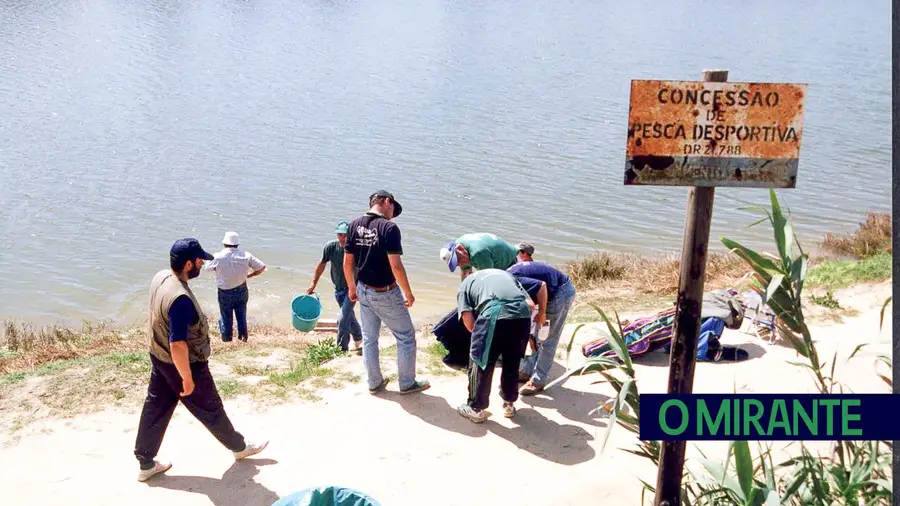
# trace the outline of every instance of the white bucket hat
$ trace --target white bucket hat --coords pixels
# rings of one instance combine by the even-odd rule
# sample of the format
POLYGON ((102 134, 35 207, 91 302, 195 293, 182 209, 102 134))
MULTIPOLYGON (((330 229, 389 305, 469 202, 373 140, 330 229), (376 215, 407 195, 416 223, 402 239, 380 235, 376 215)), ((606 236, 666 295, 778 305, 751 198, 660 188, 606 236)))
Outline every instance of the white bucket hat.
POLYGON ((237 233, 238 232, 230 231, 224 235, 223 244, 227 246, 239 246, 239 237, 237 233))

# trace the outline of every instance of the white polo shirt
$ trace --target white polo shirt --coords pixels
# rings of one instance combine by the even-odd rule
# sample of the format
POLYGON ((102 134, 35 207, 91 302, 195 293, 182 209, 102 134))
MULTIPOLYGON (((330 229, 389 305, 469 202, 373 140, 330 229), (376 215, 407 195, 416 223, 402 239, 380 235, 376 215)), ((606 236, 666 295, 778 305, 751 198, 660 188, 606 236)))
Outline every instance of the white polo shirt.
POLYGON ((214 254, 214 259, 206 263, 206 269, 216 272, 216 283, 219 288, 225 290, 236 288, 245 283, 249 274, 265 267, 265 264, 250 253, 237 248, 229 248, 227 247, 214 254))

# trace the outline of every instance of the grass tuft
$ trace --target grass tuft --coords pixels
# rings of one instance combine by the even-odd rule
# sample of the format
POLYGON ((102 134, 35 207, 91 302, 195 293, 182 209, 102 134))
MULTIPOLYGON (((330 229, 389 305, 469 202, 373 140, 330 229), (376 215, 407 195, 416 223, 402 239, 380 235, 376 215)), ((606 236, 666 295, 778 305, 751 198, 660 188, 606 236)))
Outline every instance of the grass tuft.
POLYGON ((344 353, 333 341, 325 339, 308 347, 305 354, 301 360, 292 362, 289 370, 282 372, 275 372, 268 375, 269 381, 281 388, 291 388, 308 379, 316 378, 319 385, 323 384, 324 379, 334 375, 335 371, 328 368, 321 367, 321 365, 333 359, 344 355, 344 353))
POLYGON ((429 357, 441 359, 446 355, 448 351, 441 342, 437 341, 431 343, 426 347, 424 351, 429 357))
POLYGON ((834 297, 834 293, 830 290, 823 296, 819 296, 814 294, 810 296, 810 301, 815 304, 826 308, 833 309, 840 309, 841 307, 838 300, 834 297))

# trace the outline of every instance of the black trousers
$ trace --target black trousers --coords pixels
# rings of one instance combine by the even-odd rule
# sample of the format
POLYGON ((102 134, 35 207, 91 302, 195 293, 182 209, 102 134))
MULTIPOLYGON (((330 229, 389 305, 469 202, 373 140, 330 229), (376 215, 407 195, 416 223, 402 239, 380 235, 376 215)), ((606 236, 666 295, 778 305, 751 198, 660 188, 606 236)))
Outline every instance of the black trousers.
POLYGON ((235 430, 227 415, 206 361, 190 363, 195 388, 191 395, 183 398, 179 396, 183 387, 181 378, 175 366, 161 361, 151 355, 151 375, 146 399, 143 408, 138 429, 134 452, 143 469, 150 469, 161 445, 169 422, 179 401, 227 448, 232 451, 243 451, 246 445, 243 436, 235 430))
POLYGON ((477 411, 485 409, 489 406, 489 400, 493 374, 498 359, 502 356, 502 362, 500 388, 501 398, 507 402, 515 402, 518 398, 518 374, 520 362, 524 355, 531 327, 531 319, 497 320, 486 366, 483 370, 470 360, 468 368, 469 374, 469 390, 468 405, 477 411))

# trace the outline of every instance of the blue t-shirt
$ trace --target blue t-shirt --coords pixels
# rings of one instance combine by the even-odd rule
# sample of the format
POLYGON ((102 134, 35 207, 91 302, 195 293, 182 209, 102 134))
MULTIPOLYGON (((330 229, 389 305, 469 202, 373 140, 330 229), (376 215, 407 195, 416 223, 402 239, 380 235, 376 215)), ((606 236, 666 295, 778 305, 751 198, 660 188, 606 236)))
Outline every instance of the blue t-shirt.
POLYGON ((548 264, 543 262, 518 262, 506 270, 521 280, 522 276, 545 282, 548 290, 548 299, 552 299, 560 288, 570 282, 568 276, 562 272, 548 264))
POLYGON ((187 295, 180 295, 172 304, 169 309, 169 317, 170 327, 169 342, 187 341, 188 329, 190 325, 195 324, 199 321, 199 317, 192 301, 187 295))
MULTIPOLYGON (((523 276, 514 276, 520 283, 532 300, 533 302, 538 303, 537 296, 543 283, 542 281, 527 277, 523 276)), ((549 292, 548 297, 549 299, 549 292)))

